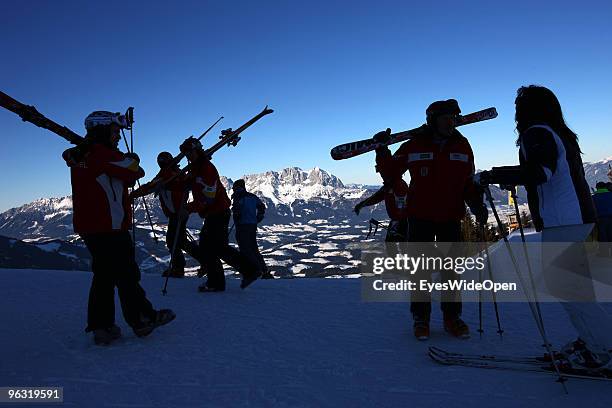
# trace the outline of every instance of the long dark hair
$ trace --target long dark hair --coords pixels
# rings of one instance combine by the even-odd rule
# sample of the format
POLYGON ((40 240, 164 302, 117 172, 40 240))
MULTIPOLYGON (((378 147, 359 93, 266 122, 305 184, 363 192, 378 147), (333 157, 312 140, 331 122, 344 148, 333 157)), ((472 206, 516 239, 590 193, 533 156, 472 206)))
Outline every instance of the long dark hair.
POLYGON ((566 125, 560 104, 557 98, 552 91, 545 87, 536 85, 522 86, 517 91, 517 96, 515 100, 516 111, 515 116, 516 128, 519 133, 519 135, 530 127, 537 124, 544 124, 550 126, 561 139, 566 147, 579 154, 582 153, 579 146, 577 135, 566 125))

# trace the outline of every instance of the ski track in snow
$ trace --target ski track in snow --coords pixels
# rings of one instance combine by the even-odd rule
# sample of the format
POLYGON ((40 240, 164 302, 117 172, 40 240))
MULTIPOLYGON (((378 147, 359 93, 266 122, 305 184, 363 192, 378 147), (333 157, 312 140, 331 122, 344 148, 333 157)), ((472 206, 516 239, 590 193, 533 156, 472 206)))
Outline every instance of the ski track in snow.
MULTIPOLYGON (((178 319, 143 339, 136 338, 123 321, 118 304, 116 314, 124 337, 109 347, 97 347, 84 332, 87 297, 91 274, 83 272, 0 270, 2 323, 0 386, 63 386, 66 407, 335 407, 341 406, 410 407, 493 407, 570 406, 607 407, 612 385, 606 383, 571 380, 567 382, 570 395, 565 395, 553 376, 436 365, 426 356, 427 345, 437 345, 450 350, 525 355, 542 353, 536 330, 525 304, 499 304, 505 336, 501 342, 497 335, 492 305, 485 304, 485 335, 464 341, 449 338, 442 330, 438 305, 434 305, 432 336, 428 343, 413 340, 408 303, 361 303, 359 279, 291 279, 258 281, 243 292, 238 287, 239 281, 228 277, 228 290, 224 293, 201 294, 196 291, 199 279, 170 280, 167 297, 160 294, 163 281, 160 277, 144 275, 142 283, 156 308, 171 307, 176 311, 178 319)), ((542 308, 549 337, 557 346, 575 335, 559 305, 544 304, 542 308)), ((464 317, 475 334, 477 327, 477 304, 464 304, 464 317)))

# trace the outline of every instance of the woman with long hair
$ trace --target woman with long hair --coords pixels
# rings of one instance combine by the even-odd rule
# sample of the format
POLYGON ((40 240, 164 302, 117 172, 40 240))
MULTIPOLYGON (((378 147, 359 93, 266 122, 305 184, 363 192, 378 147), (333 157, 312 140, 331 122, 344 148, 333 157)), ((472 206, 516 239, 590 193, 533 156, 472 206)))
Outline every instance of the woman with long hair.
POLYGON ((584 171, 577 135, 566 125, 559 101, 552 91, 542 86, 530 85, 518 89, 515 101, 516 112, 515 117, 518 140, 520 165, 515 167, 495 168, 484 176, 485 183, 507 185, 524 185, 527 191, 529 208, 536 230, 542 232, 542 243, 543 274, 549 293, 563 300, 562 304, 579 335, 578 339, 563 347, 561 351, 566 363, 575 368, 612 370, 612 360, 609 351, 612 347, 612 317, 596 302, 585 250, 582 244, 569 245, 565 253, 564 263, 555 261, 558 254, 551 256, 551 242, 582 242, 586 236, 572 237, 572 231, 585 231, 589 228, 580 228, 580 224, 591 224, 595 222, 595 211, 584 171))

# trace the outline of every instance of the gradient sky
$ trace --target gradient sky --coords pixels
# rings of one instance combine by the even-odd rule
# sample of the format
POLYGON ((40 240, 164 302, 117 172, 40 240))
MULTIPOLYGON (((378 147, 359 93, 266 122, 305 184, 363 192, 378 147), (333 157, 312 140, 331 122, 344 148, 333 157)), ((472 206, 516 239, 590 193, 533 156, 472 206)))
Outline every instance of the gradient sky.
MULTIPOLYGON (((535 83, 550 87, 561 101, 568 124, 579 134, 585 161, 597 161, 612 155, 610 120, 612 116, 612 5, 608 1, 492 2, 426 2, 386 1, 255 1, 143 2, 77 2, 55 1, 2 2, 0 21, 0 89, 82 135, 84 117, 93 110, 123 111, 129 106, 135 106, 135 147, 149 178, 156 172, 155 156, 163 149, 176 153, 181 140, 190 135, 198 135, 222 114, 226 119, 203 143, 210 146, 222 128, 237 127, 267 105, 276 110, 244 133, 238 148, 220 150, 213 158, 221 174, 237 179, 241 175, 296 166, 306 169, 318 166, 349 182, 376 184, 380 181, 373 168, 373 153, 343 161, 332 161, 328 152, 334 145, 367 137, 389 126, 397 132, 423 124, 425 107, 433 100, 457 98, 464 113, 496 105, 499 118, 461 129, 473 146, 478 169, 517 162, 512 104, 518 86, 535 83)), ((69 172, 60 156, 68 144, 50 132, 22 122, 15 114, 0 108, 0 192, 0 211, 43 197, 70 194, 69 172)))

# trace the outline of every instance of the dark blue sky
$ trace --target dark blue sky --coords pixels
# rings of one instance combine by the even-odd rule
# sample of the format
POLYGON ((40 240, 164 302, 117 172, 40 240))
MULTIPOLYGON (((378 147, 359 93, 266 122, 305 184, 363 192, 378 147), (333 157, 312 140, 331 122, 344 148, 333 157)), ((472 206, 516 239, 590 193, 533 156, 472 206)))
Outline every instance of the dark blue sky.
MULTIPOLYGON (((288 1, 110 2, 30 1, 21 6, 14 2, 2 4, 0 89, 25 103, 34 104, 45 115, 83 134, 83 118, 93 110, 123 111, 129 106, 135 106, 135 144, 150 178, 156 171, 155 157, 160 150, 176 151, 183 138, 204 131, 220 114, 226 117, 221 127, 237 127, 268 104, 277 111, 247 131, 237 149, 223 149, 213 158, 221 173, 230 177, 293 166, 308 168, 319 166, 350 182, 378 183, 371 154, 337 163, 330 159, 328 150, 336 144, 366 137, 387 127, 400 131, 423 123, 425 107, 435 99, 457 98, 465 113, 491 106, 498 107, 499 119, 463 128, 463 132, 473 145, 478 168, 516 163, 513 102, 516 87, 534 82, 552 88, 560 99, 569 125, 579 134, 587 162, 612 156, 610 121, 612 117, 612 6, 607 2, 435 2, 434 6, 424 2, 292 2, 288 1)), ((59 155, 67 145, 61 138, 21 121, 14 114, 1 109, 0 211, 40 197, 70 194, 69 173, 59 155)), ((205 145, 212 143, 218 132, 213 132, 205 145)))

